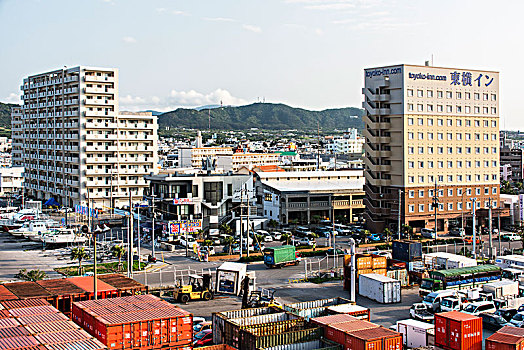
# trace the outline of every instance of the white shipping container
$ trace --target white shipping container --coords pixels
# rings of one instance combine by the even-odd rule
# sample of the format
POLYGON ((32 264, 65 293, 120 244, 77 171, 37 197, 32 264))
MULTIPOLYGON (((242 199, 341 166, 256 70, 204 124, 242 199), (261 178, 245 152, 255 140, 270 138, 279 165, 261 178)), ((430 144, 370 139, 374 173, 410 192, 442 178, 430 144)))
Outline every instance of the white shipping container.
POLYGON ((434 330, 434 325, 419 321, 411 319, 407 319, 405 320, 397 321, 397 331, 402 334, 403 340, 403 344, 409 348, 414 348, 419 347, 428 346, 428 337, 427 335, 428 331, 434 330))
POLYGON ((504 280, 500 281, 487 283, 482 286, 484 292, 492 293, 494 298, 498 299, 510 297, 518 296, 519 292, 519 284, 517 281, 504 280))
POLYGON ((400 281, 378 274, 363 274, 359 276, 359 294, 377 302, 387 304, 401 302, 401 288, 400 281))

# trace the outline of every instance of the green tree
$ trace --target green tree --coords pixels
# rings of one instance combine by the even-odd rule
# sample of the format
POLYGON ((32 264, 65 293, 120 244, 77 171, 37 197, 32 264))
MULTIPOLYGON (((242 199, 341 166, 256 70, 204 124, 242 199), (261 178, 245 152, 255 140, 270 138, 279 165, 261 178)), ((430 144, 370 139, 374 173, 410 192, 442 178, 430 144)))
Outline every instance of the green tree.
POLYGON ((233 232, 231 227, 227 224, 221 224, 219 228, 220 233, 226 235, 232 235, 233 232))
POLYGON ((82 261, 89 258, 89 256, 86 251, 85 253, 85 248, 83 247, 76 247, 72 249, 70 259, 74 261, 74 260, 78 260, 79 265, 78 268, 78 274, 82 276, 83 272, 82 261))
POLYGON ((408 239, 411 239, 413 235, 413 228, 410 226, 405 224, 403 225, 402 226, 402 234, 403 232, 406 236, 407 234, 408 239))
POLYGON ((226 236, 224 240, 226 246, 228 247, 229 255, 231 255, 232 246, 235 241, 233 237, 231 236, 226 236))
POLYGON ((285 242, 288 246, 291 239, 291 235, 287 233, 283 233, 281 236, 280 241, 285 242))
POLYGON ((27 271, 27 269, 21 269, 14 277, 22 280, 34 282, 42 280, 47 277, 47 274, 43 271, 36 269, 38 270, 33 270, 27 271))
POLYGON ((121 260, 124 255, 126 252, 126 251, 123 246, 119 245, 116 245, 111 248, 111 252, 113 255, 114 256, 118 258, 118 263, 117 268, 119 271, 122 267, 122 263, 121 260))
POLYGON ((278 221, 274 220, 275 219, 270 219, 268 222, 268 227, 273 229, 278 228, 279 224, 278 221))
POLYGON ((318 215, 315 215, 311 217, 311 222, 312 224, 316 224, 320 223, 320 222, 322 219, 322 217, 318 215))
POLYGON ((392 235, 392 233, 390 229, 389 228, 385 228, 383 233, 386 238, 386 242, 387 242, 391 241, 392 235))

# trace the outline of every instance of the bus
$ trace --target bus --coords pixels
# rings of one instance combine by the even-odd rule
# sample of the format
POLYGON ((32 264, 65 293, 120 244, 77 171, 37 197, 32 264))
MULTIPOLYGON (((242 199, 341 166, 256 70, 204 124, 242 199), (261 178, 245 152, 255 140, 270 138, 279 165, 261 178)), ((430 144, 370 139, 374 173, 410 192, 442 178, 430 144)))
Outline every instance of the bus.
POLYGON ((434 270, 429 272, 429 278, 423 278, 419 290, 419 294, 422 298, 434 291, 450 289, 468 289, 477 287, 488 282, 501 279, 501 269, 499 266, 491 265, 480 265, 478 266, 467 267, 444 270, 434 270))

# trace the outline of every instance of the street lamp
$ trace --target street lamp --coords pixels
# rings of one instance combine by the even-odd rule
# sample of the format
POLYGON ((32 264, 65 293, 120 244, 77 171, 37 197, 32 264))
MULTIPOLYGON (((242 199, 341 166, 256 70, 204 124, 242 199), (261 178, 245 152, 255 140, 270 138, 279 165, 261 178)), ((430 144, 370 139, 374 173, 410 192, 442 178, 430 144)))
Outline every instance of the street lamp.
POLYGON ((476 204, 477 198, 475 197, 476 198, 471 198, 472 204, 473 205, 472 212, 472 228, 473 240, 473 252, 474 258, 476 261, 477 256, 476 251, 476 216, 475 218, 476 210, 476 204))

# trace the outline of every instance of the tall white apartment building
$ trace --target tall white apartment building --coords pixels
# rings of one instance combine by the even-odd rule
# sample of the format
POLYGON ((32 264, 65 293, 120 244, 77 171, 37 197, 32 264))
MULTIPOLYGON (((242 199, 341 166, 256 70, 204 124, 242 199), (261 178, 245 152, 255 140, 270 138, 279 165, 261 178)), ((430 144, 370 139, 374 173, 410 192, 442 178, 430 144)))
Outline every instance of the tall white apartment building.
POLYGON ((46 199, 53 197, 62 204, 71 206, 77 204, 87 205, 88 199, 96 209, 107 209, 128 204, 130 194, 135 200, 142 197, 144 188, 148 186, 143 176, 154 172, 158 157, 157 119, 149 113, 119 113, 118 96, 118 70, 113 68, 78 67, 66 68, 30 76, 24 79, 21 87, 23 104, 18 117, 18 110, 13 110, 13 145, 15 152, 14 164, 24 166, 25 181, 24 186, 27 194, 38 199, 46 199))

